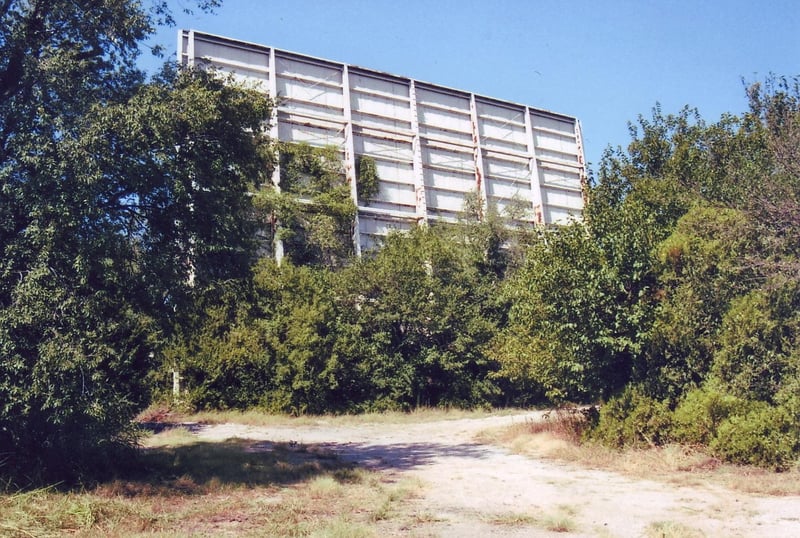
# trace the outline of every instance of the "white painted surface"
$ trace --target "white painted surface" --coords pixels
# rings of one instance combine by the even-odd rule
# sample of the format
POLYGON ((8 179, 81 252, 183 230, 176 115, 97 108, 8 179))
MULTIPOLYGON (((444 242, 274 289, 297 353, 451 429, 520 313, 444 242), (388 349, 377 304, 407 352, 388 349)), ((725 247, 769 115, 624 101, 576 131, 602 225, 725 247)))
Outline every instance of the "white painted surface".
POLYGON ((180 62, 199 65, 204 62, 233 75, 235 79, 275 94, 279 102, 271 132, 283 141, 307 143, 316 146, 336 146, 350 163, 364 155, 374 158, 380 179, 378 193, 368 200, 351 189, 358 208, 357 239, 361 250, 372 248, 391 230, 407 230, 416 222, 454 221, 463 209, 464 197, 477 191, 498 210, 521 203, 529 207, 528 223, 557 224, 580 217, 583 207, 583 185, 586 175, 578 122, 575 118, 376 71, 193 31, 180 31, 180 62))

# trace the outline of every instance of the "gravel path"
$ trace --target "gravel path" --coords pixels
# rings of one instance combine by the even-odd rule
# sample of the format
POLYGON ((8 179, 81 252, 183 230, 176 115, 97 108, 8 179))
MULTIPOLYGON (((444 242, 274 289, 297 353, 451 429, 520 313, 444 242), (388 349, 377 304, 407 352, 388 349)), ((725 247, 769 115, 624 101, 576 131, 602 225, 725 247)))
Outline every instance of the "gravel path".
POLYGON ((487 429, 541 418, 540 412, 475 419, 446 420, 413 424, 369 424, 342 426, 321 421, 315 425, 260 427, 231 424, 203 426, 196 432, 200 438, 212 440, 235 438, 323 445, 344 459, 397 478, 416 477, 424 484, 421 498, 414 501, 416 510, 426 515, 407 534, 413 536, 437 536, 442 538, 567 536, 572 537, 626 537, 653 536, 653 525, 660 524, 666 529, 685 529, 679 536, 740 537, 800 537, 800 497, 759 497, 712 486, 682 487, 651 481, 630 479, 614 473, 586 469, 512 454, 504 449, 479 443, 475 439, 477 433, 487 429))

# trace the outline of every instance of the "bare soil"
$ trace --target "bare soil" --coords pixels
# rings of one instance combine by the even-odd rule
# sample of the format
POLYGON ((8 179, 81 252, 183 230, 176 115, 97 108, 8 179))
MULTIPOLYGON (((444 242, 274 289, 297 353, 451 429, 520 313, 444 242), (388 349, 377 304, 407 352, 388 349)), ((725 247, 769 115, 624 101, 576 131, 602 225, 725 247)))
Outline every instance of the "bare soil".
POLYGON ((423 485, 420 496, 410 501, 408 509, 415 516, 399 527, 386 523, 380 534, 411 536, 467 537, 532 537, 557 535, 575 537, 706 536, 715 537, 800 537, 800 496, 768 497, 735 492, 715 485, 683 486, 629 478, 618 474, 512 454, 503 448, 479 443, 477 433, 489 429, 542 418, 540 412, 407 424, 370 423, 347 426, 323 420, 311 425, 261 427, 230 424, 200 426, 195 434, 208 441, 234 438, 313 445, 331 451, 343 459, 383 474, 388 480, 419 479, 423 485))

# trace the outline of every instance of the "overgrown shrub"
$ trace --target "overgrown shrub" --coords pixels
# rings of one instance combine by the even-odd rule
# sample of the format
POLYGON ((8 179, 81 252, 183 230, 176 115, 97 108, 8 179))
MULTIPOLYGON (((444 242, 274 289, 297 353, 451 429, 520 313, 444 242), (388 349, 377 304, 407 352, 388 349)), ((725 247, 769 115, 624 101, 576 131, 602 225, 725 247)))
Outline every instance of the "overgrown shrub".
POLYGON ((374 197, 379 193, 379 179, 376 162, 372 157, 365 155, 357 156, 356 162, 357 176, 357 186, 359 199, 365 202, 374 197))
POLYGON ((324 269, 294 266, 287 261, 280 265, 265 258, 254 267, 250 291, 234 290, 205 306, 201 321, 188 338, 171 351, 182 370, 186 391, 183 396, 189 405, 196 408, 229 408, 242 409, 258 407, 274 412, 297 413, 319 413, 352 410, 362 394, 358 361, 341 342, 349 332, 337 313, 330 273, 324 269), (244 309, 236 301, 246 302, 244 309))
POLYGON ((714 357, 712 375, 720 381, 728 391, 742 398, 772 402, 784 383, 796 376, 798 366, 792 351, 797 345, 800 299, 796 283, 767 290, 757 290, 734 300, 724 318, 719 336, 719 348, 714 357))
POLYGON ((666 403, 658 401, 643 394, 639 388, 629 385, 620 395, 610 400, 600 408, 599 419, 597 426, 590 435, 592 439, 597 440, 607 445, 620 448, 629 447, 657 446, 668 440, 671 426, 671 413, 666 403))
POLYGON ((464 407, 489 404, 498 391, 489 374, 497 368, 487 351, 489 341, 496 331, 497 314, 492 297, 494 277, 478 270, 482 256, 461 243, 456 235, 449 236, 447 228, 413 228, 408 234, 389 234, 382 249, 369 258, 364 258, 341 271, 337 296, 341 319, 348 326, 347 346, 357 357, 368 379, 366 404, 411 409, 415 407, 449 405, 464 407))
POLYGON ((748 402, 715 388, 704 388, 689 391, 680 402, 673 414, 672 437, 676 442, 691 444, 707 444, 715 438, 720 424, 731 416, 744 414, 749 408, 748 402))
POLYGON ((716 438, 711 441, 710 447, 718 456, 734 463, 749 464, 772 468, 776 470, 785 470, 797 459, 800 448, 800 427, 782 407, 772 407, 765 403, 760 402, 750 411, 744 415, 731 416, 719 425, 716 438))
POLYGON ((292 143, 284 142, 279 144, 280 162, 280 191, 273 189, 262 189, 256 194, 254 202, 260 214, 268 221, 269 225, 265 230, 270 243, 276 239, 283 243, 285 256, 296 265, 336 266, 344 264, 353 254, 352 235, 356 208, 351 198, 350 188, 338 150, 335 146, 314 147, 306 143, 292 143))
POLYGON ((731 301, 751 288, 754 281, 743 268, 740 260, 749 244, 749 238, 743 231, 746 226, 746 214, 736 210, 697 204, 680 218, 673 233, 660 244, 657 251, 661 265, 659 279, 662 297, 645 352, 646 376, 649 394, 676 402, 684 392, 701 386, 712 367, 714 352, 718 345, 720 326, 731 301))

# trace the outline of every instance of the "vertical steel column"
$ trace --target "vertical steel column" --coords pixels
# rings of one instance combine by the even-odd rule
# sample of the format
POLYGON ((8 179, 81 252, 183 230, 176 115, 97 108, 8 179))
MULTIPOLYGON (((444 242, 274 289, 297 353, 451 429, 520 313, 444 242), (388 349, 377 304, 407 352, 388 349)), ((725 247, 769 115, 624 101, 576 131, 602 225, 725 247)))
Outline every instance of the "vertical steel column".
POLYGON ((177 35, 177 61, 179 66, 187 65, 188 61, 188 31, 184 30, 180 30, 177 35), (186 39, 186 43, 184 42, 186 39))
POLYGON ((476 184, 476 192, 481 198, 479 220, 483 220, 488 208, 488 197, 482 155, 480 133, 475 95, 470 93, 470 113, 472 132, 474 169, 476 184))
MULTIPOLYGON (((279 143, 279 99, 277 87, 277 66, 275 49, 271 47, 269 55, 268 75, 269 95, 273 102, 273 107, 270 120, 270 137, 273 143, 279 143)), ((275 164, 272 175, 273 188, 280 193, 280 177, 281 173, 280 164, 280 153, 277 148, 275 151, 275 164)), ((277 262, 280 263, 284 256, 284 246, 281 240, 275 239, 273 243, 274 255, 277 262)), ((275 221, 270 224, 277 230, 279 223, 275 221)))
MULTIPOLYGON (((269 130, 269 134, 272 142, 278 142, 279 138, 278 113, 279 103, 277 84, 277 69, 275 49, 270 47, 268 66, 268 88, 269 96, 273 102, 273 106, 270 119, 269 130)), ((278 189, 280 184, 280 160, 276 158, 276 164, 272 176, 272 182, 278 189)))
POLYGON ((534 213, 535 222, 538 224, 545 224, 542 195, 542 191, 540 183, 538 165, 535 148, 535 136, 533 132, 530 109, 526 105, 525 110, 525 125, 528 149, 529 167, 531 178, 531 202, 534 213))
POLYGON ((588 202, 588 184, 587 169, 585 161, 582 138, 582 130, 580 121, 576 119, 575 122, 575 132, 578 160, 580 167, 580 181, 583 205, 585 207, 588 202))
POLYGON ((354 142, 349 75, 349 70, 346 64, 343 67, 342 79, 343 83, 343 111, 345 124, 344 131, 344 162, 345 176, 350 186, 351 198, 357 209, 354 219, 353 241, 355 254, 360 257, 361 255, 361 248, 359 222, 358 210, 359 204, 357 184, 357 173, 355 161, 354 142))
POLYGON ((422 153, 419 123, 415 80, 409 80, 409 92, 411 112, 411 127, 413 135, 412 144, 412 149, 413 153, 412 162, 416 202, 416 212, 418 224, 427 224, 428 219, 427 214, 427 204, 424 179, 424 171, 422 161, 422 153))
MULTIPOLYGON (((187 60, 186 65, 189 67, 195 67, 195 34, 194 30, 190 30, 187 35, 187 41, 186 48, 187 60)), ((180 45, 178 50, 182 50, 182 43, 178 45, 180 45)))

